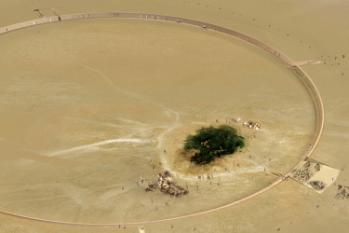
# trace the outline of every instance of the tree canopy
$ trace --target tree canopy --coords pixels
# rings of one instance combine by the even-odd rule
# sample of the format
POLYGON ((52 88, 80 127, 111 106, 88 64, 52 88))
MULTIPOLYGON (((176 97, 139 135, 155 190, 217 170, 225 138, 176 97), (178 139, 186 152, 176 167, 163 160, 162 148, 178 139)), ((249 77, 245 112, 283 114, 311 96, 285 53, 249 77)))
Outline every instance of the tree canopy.
POLYGON ((198 130, 194 135, 190 135, 186 138, 184 146, 184 151, 195 151, 194 155, 191 157, 191 161, 197 164, 207 164, 213 161, 218 157, 227 155, 232 154, 238 150, 239 148, 243 148, 245 145, 245 141, 244 137, 238 135, 236 129, 233 128, 227 125, 223 125, 218 127, 204 127, 198 130))

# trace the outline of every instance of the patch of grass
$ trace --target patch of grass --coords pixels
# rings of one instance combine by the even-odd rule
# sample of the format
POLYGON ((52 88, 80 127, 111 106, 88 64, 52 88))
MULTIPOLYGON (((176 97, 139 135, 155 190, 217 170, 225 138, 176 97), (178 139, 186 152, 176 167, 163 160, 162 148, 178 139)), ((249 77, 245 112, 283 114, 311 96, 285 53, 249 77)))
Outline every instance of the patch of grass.
POLYGON ((197 164, 207 164, 213 161, 218 157, 224 156, 236 152, 239 148, 243 148, 245 145, 245 141, 244 137, 237 135, 237 131, 233 128, 227 125, 223 125, 218 127, 204 127, 198 130, 195 135, 190 135, 186 138, 184 148, 185 151, 195 151, 195 154, 191 157, 191 161, 197 164))

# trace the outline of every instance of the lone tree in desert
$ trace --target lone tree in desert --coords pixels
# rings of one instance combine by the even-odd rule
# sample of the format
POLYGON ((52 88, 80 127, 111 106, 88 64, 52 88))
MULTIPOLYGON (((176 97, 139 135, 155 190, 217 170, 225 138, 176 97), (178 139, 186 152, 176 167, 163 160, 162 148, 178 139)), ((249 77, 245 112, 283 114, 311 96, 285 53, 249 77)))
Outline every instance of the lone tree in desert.
POLYGON ((245 145, 245 141, 244 137, 238 135, 235 129, 227 125, 223 125, 218 127, 205 127, 198 130, 195 135, 190 135, 186 138, 184 148, 185 152, 192 152, 195 154, 191 157, 191 161, 195 163, 200 165, 207 164, 213 161, 218 157, 227 155, 232 154, 238 150, 239 148, 243 148, 245 145))

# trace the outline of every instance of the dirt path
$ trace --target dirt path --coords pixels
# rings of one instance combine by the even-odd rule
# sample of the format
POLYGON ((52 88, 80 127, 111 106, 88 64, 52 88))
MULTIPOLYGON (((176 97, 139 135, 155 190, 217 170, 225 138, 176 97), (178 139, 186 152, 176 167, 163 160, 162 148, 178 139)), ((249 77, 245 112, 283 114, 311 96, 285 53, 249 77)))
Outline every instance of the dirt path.
MULTIPOLYGON (((106 13, 84 13, 55 16, 44 17, 15 24, 3 27, 0 28, 0 35, 13 31, 38 25, 63 21, 79 19, 108 18, 133 19, 156 21, 167 21, 187 24, 200 27, 206 30, 211 30, 226 34, 242 40, 265 51, 284 64, 291 68, 303 84, 311 97, 313 102, 315 113, 315 127, 313 135, 314 135, 308 148, 303 155, 302 160, 310 156, 314 150, 318 143, 322 133, 324 124, 324 109, 322 100, 318 90, 314 83, 307 73, 295 62, 291 60, 288 56, 259 40, 233 30, 212 24, 194 20, 176 17, 152 14, 132 13, 108 12, 106 13)), ((137 225, 162 222, 181 219, 208 214, 225 208, 230 207, 251 199, 271 189, 284 181, 286 177, 290 176, 292 169, 288 173, 278 178, 275 182, 264 188, 256 192, 241 199, 215 208, 184 215, 169 218, 157 219, 148 221, 132 222, 109 224, 91 224, 54 221, 9 213, 0 211, 1 214, 12 216, 24 219, 49 223, 58 224, 82 226, 93 226, 100 227, 124 225, 137 225)), ((173 127, 177 127, 178 116, 174 111, 168 110, 174 113, 176 119, 173 127)), ((109 141, 104 142, 98 142, 101 143, 109 143, 109 141)), ((172 130, 172 127, 167 130, 172 130)), ((296 167, 297 163, 293 166, 296 167)), ((82 148, 74 148, 78 149, 82 148)))

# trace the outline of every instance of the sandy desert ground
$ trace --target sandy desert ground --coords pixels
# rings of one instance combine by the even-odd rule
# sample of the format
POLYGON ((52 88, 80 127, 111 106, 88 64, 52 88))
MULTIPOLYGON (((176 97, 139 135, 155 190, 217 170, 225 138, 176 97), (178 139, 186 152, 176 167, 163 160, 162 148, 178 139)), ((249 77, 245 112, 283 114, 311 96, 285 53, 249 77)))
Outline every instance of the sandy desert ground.
POLYGON ((316 116, 310 96, 290 68, 258 48, 224 34, 198 27, 170 22, 117 19, 94 19, 67 21, 36 26, 0 35, 0 181, 0 232, 223 232, 347 232, 349 227, 349 199, 336 198, 339 185, 349 186, 348 153, 349 106, 347 89, 349 85, 349 30, 349 4, 345 1, 267 1, 177 1, 64 1, 5 0, 0 3, 0 27, 41 17, 84 12, 146 12, 195 19, 233 29, 256 38, 284 52, 308 73, 320 91, 325 109, 325 123, 320 142, 311 155, 312 159, 339 171, 338 179, 324 191, 320 193, 292 179, 288 179, 268 190, 239 204, 204 214, 184 218, 180 217, 223 206, 255 193, 280 179, 279 174, 287 174, 301 159, 314 135, 316 116), (235 155, 216 162, 213 167, 196 168, 181 158, 178 152, 186 135, 205 125, 217 125, 222 123, 234 125, 247 139, 248 147, 235 155), (188 187, 190 194, 181 198, 172 198, 160 193, 146 193, 138 183, 140 176, 151 181, 162 168, 171 169, 179 183, 188 187), (258 131, 249 130, 233 121, 239 118, 261 122, 262 128, 258 131), (155 221, 175 217, 181 218, 165 221, 155 221), (202 178, 208 174, 214 175, 212 179, 202 178))

